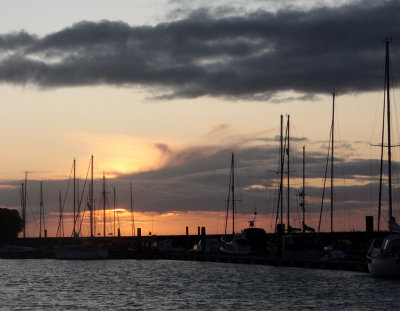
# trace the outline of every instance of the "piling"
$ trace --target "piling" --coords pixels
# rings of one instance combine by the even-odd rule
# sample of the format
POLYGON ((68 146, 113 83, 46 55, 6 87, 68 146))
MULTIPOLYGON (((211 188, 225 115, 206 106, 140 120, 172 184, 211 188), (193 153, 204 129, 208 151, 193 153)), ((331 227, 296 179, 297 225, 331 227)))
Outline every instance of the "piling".
POLYGON ((371 233, 372 233, 374 229, 373 222, 373 216, 366 216, 366 232, 371 233))

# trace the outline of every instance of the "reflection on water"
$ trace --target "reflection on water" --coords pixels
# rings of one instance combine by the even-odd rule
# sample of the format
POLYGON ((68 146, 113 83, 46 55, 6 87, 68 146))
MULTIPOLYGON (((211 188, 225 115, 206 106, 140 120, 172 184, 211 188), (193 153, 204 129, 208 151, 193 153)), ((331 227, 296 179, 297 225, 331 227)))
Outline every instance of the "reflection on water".
POLYGON ((375 279, 364 273, 233 264, 154 260, 63 261, 51 260, 0 260, 0 293, 1 309, 24 310, 253 310, 383 310, 400 306, 400 302, 396 294, 400 284, 400 280, 375 279))

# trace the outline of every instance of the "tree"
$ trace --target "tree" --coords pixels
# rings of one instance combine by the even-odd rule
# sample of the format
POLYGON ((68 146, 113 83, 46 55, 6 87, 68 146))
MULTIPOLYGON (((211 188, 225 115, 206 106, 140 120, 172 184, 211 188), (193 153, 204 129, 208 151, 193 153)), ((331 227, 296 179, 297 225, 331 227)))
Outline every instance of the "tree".
POLYGON ((17 238, 18 234, 22 231, 23 227, 22 220, 17 210, 10 209, 4 208, 0 208, 0 238, 3 239, 17 238))

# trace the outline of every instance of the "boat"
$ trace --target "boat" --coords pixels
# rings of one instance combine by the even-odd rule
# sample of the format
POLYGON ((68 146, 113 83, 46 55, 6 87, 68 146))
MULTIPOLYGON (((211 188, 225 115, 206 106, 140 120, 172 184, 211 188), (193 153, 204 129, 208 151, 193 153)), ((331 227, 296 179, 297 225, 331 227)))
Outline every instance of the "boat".
POLYGON ((74 259, 77 260, 82 259, 80 260, 87 259, 106 259, 108 256, 108 250, 103 248, 90 247, 86 245, 82 244, 83 245, 74 245, 63 247, 53 249, 56 259, 65 259, 70 260, 74 259))
POLYGON ((9 245, 5 244, 7 245, 1 245, 0 248, 0 258, 5 259, 24 259, 35 258, 35 254, 37 253, 37 249, 32 247, 27 246, 15 245, 9 245))
POLYGON ((320 260, 325 254, 323 245, 320 239, 319 235, 310 233, 291 233, 281 236, 281 246, 280 257, 287 259, 315 260, 320 260))
MULTIPOLYGON (((387 161, 388 165, 388 199, 389 203, 388 216, 388 225, 390 233, 384 239, 374 239, 371 244, 367 254, 368 268, 372 276, 381 277, 400 277, 400 227, 396 222, 393 216, 392 205, 392 183, 391 160, 391 149, 394 145, 391 145, 390 109, 390 59, 389 46, 392 39, 385 38, 386 53, 385 62, 385 86, 386 106, 384 104, 384 113, 386 108, 387 116, 387 145, 383 144, 384 136, 384 120, 383 123, 381 150, 383 151, 383 147, 387 147, 388 157, 387 161)), ((379 196, 379 207, 380 207, 382 183, 382 164, 381 167, 380 189, 379 196)), ((383 152, 381 154, 381 165, 382 163, 382 158, 383 152)))
POLYGON ((205 237, 200 239, 198 243, 193 246, 193 249, 189 252, 195 253, 199 253, 212 254, 219 253, 221 248, 221 240, 217 238, 209 237, 205 236, 205 237))
POLYGON ((233 239, 230 241, 222 241, 221 252, 228 253, 234 255, 264 255, 269 254, 267 239, 267 234, 263 228, 251 228, 251 227, 243 230, 239 233, 233 235, 233 239))
POLYGON ((305 176, 305 146, 303 146, 303 159, 302 182, 303 182, 302 189, 298 194, 301 200, 299 205, 302 209, 302 230, 293 228, 289 225, 287 234, 281 236, 280 245, 280 255, 282 258, 289 259, 318 260, 322 258, 324 254, 323 246, 318 235, 315 234, 315 229, 307 225, 305 220, 306 208, 305 176))
POLYGON ((267 245, 267 235, 264 229, 260 228, 254 228, 255 220, 249 221, 250 226, 239 233, 235 233, 235 177, 236 179, 235 170, 235 162, 234 153, 231 154, 231 164, 229 188, 227 202, 226 216, 225 229, 225 233, 221 239, 220 252, 236 255, 245 255, 264 254, 268 252, 267 245), (232 206, 232 235, 227 235, 229 208, 230 202, 232 206))

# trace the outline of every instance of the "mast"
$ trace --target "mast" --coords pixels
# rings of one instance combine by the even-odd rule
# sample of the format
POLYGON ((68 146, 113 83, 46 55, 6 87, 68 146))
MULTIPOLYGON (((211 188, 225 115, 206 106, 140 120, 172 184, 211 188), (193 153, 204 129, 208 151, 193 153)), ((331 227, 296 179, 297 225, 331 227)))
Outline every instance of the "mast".
POLYGON ((23 217, 24 235, 24 239, 26 236, 26 215, 27 197, 27 172, 25 172, 25 182, 23 188, 23 194, 24 198, 23 201, 24 205, 23 210, 23 217))
POLYGON ((59 214, 60 214, 59 216, 60 222, 59 226, 60 230, 60 237, 64 237, 64 232, 63 219, 62 202, 62 198, 61 191, 59 191, 59 214))
MULTIPOLYGON (((385 100, 384 102, 383 108, 382 127, 381 147, 380 166, 380 172, 379 185, 378 206, 378 219, 377 230, 379 233, 380 229, 381 210, 382 200, 382 192, 383 172, 383 168, 384 142, 385 122, 385 117, 386 109, 385 100)), ((385 87, 386 85, 386 81, 385 82, 385 87)), ((385 78, 386 79, 386 75, 385 78)))
POLYGON ((288 226, 287 229, 289 233, 290 223, 290 160, 289 155, 290 131, 290 115, 287 115, 287 222, 288 226))
POLYGON ((390 63, 389 44, 392 40, 388 38, 385 38, 386 51, 385 68, 386 95, 387 107, 387 124, 388 128, 387 141, 388 147, 387 145, 388 151, 388 177, 389 207, 389 222, 393 222, 392 203, 392 189, 391 154, 391 136, 390 103, 390 63))
MULTIPOLYGON (((117 209, 118 204, 117 203, 116 189, 114 186, 114 229, 115 227, 115 223, 117 220, 117 236, 120 237, 121 235, 120 230, 120 226, 119 215, 117 209)), ((114 237, 115 235, 115 228, 114 230, 114 237)))
POLYGON ((103 236, 106 237, 106 199, 105 182, 105 174, 103 171, 103 193, 102 191, 103 197, 103 236))
POLYGON ((23 234, 23 238, 26 238, 26 211, 27 193, 26 189, 27 181, 27 172, 25 172, 25 180, 21 185, 21 208, 22 218, 23 234))
POLYGON ((20 191, 20 195, 21 211, 22 223, 23 233, 23 237, 25 237, 25 224, 24 211, 24 194, 23 196, 24 190, 24 184, 22 181, 20 191))
POLYGON ((332 139, 331 144, 331 201, 331 215, 330 222, 331 232, 333 232, 333 211, 334 191, 334 122, 335 102, 335 92, 332 93, 333 98, 332 111, 332 117, 331 134, 332 132, 331 139, 332 139))
MULTIPOLYGON (((226 209, 225 227, 224 237, 225 235, 226 237, 228 227, 228 223, 229 209, 230 199, 231 191, 232 175, 230 171, 229 177, 228 194, 228 196, 226 202, 227 202, 226 209)), ((232 159, 231 162, 232 163, 232 159)), ((231 165, 232 168, 232 164, 231 165)))
POLYGON ((232 177, 231 178, 232 182, 231 186, 232 196, 232 234, 235 234, 235 200, 234 185, 235 181, 234 180, 234 154, 232 151, 231 168, 231 173, 232 177))
POLYGON ((305 146, 303 146, 303 166, 302 183, 303 181, 302 189, 301 198, 302 216, 302 231, 305 232, 305 146))
POLYGON ((284 160, 283 141, 283 115, 281 115, 280 130, 280 209, 281 227, 283 224, 283 176, 284 160))
POLYGON ((231 166, 229 178, 228 196, 226 201, 227 203, 226 210, 225 227, 225 231, 224 236, 226 236, 226 234, 228 227, 229 208, 229 204, 232 203, 232 235, 236 234, 235 233, 235 189, 234 191, 235 185, 234 181, 235 175, 234 170, 235 166, 234 159, 234 154, 232 151, 231 156, 231 166), (232 200, 231 198, 232 195, 232 200))
POLYGON ((39 238, 43 237, 42 236, 42 227, 43 229, 43 234, 45 231, 44 212, 43 199, 43 195, 42 180, 40 183, 40 206, 39 211, 40 211, 39 215, 40 219, 39 220, 39 238))
POLYGON ((113 189, 113 223, 114 221, 113 228, 113 235, 115 238, 116 220, 116 190, 114 186, 113 189))
POLYGON ((73 164, 73 237, 77 236, 76 235, 76 160, 74 157, 73 164))
POLYGON ((133 198, 132 183, 130 183, 130 202, 131 214, 132 230, 132 236, 135 236, 135 230, 134 215, 133 202, 133 198))
POLYGON ((90 236, 92 237, 94 236, 93 227, 94 206, 93 195, 93 162, 94 158, 92 154, 91 159, 91 174, 90 193, 90 231, 90 236))

